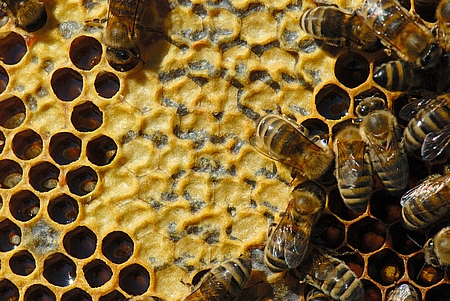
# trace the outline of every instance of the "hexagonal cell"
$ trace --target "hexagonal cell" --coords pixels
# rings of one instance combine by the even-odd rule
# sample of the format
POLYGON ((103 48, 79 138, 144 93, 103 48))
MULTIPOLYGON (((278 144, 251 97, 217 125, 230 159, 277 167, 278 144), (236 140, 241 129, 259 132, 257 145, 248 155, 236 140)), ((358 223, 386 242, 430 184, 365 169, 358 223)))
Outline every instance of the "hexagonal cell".
POLYGON ((94 85, 96 90, 99 95, 100 96, 106 98, 111 98, 115 95, 116 95, 120 88, 120 82, 118 77, 114 74, 110 72, 101 72, 97 74, 94 85))
POLYGON ((99 166, 103 166, 109 164, 115 158, 117 151, 117 146, 114 140, 107 136, 103 135, 88 142, 87 147, 87 156, 90 162, 94 164, 99 166))
POLYGON ((15 155, 20 159, 25 160, 29 160, 35 158, 41 154, 43 149, 43 143, 42 139, 39 134, 37 134, 34 130, 29 129, 18 133, 15 135, 12 141, 12 148, 15 155))
POLYGON ((111 48, 113 47, 108 47, 106 53, 106 57, 108 62, 111 67, 117 71, 122 72, 130 71, 131 70, 138 65, 141 60, 141 58, 134 55, 131 55, 122 51, 111 48), (122 61, 125 62, 124 64, 118 62, 122 61))
POLYGON ((328 204, 329 209, 339 217, 344 220, 349 221, 353 220, 362 214, 364 212, 358 213, 350 209, 345 205, 343 200, 338 189, 337 188, 330 191, 328 199, 329 199, 328 204))
POLYGON ((79 159, 81 151, 81 139, 72 134, 68 132, 61 132, 63 133, 58 133, 52 136, 50 142, 49 151, 50 155, 56 163, 61 165, 65 165, 75 161, 79 159))
POLYGON ((4 279, 0 281, 0 296, 2 296, 2 300, 8 301, 9 300, 19 300, 19 291, 16 285, 14 284, 10 281, 6 279, 4 279))
POLYGON ((23 276, 26 276, 30 274, 34 271, 36 267, 36 263, 34 258, 31 253, 29 253, 26 249, 15 254, 10 258, 9 263, 11 269, 15 274, 23 276))
POLYGON ((389 249, 385 249, 375 254, 370 256, 368 260, 368 273, 371 278, 376 281, 380 284, 386 286, 394 283, 402 277, 405 271, 403 261, 396 253, 389 249))
POLYGON ((138 264, 133 264, 121 270, 119 274, 119 286, 127 293, 131 295, 140 295, 146 292, 150 285, 150 276, 148 271, 142 266, 138 264))
POLYGON ((40 205, 40 201, 38 197, 30 191, 24 190, 13 195, 10 200, 9 204, 9 208, 11 213, 14 218, 18 220, 23 222, 28 221, 35 217, 39 211, 40 205))
POLYGON ((425 296, 425 300, 441 301, 445 301, 450 300, 450 284, 446 283, 444 283, 430 289, 426 291, 425 296))
POLYGON ((436 22, 436 9, 439 2, 438 0, 414 0, 414 9, 415 13, 419 15, 422 19, 428 22, 432 23, 436 22))
POLYGON ((115 231, 108 234, 102 241, 102 252, 105 257, 109 259, 112 263, 120 264, 128 260, 132 256, 134 249, 134 243, 130 236, 124 232, 120 231, 115 231))
POLYGON ((56 222, 60 224, 67 224, 71 223, 75 221, 78 215, 79 211, 79 207, 77 201, 73 198, 65 194, 57 197, 49 202, 48 207, 48 213, 51 219, 56 222))
POLYGON ((370 71, 369 63, 366 58, 359 54, 354 52, 349 52, 338 57, 335 64, 335 75, 339 82, 349 88, 354 88, 360 85, 366 81, 369 75, 370 71))
POLYGON ((1 222, 0 223, 0 252, 6 252, 15 249, 21 242, 21 231, 19 227, 8 219, 6 219, 1 222))
POLYGON ((0 131, 0 154, 1 154, 3 150, 6 143, 6 139, 4 134, 2 134, 4 133, 0 131))
POLYGON ((413 253, 419 251, 425 243, 425 233, 421 230, 411 231, 403 228, 400 223, 391 226, 389 230, 391 235, 392 244, 392 248, 399 253, 404 255, 408 255, 413 253))
POLYGON ((103 114, 97 106, 91 102, 88 101, 80 105, 74 107, 71 118, 71 122, 76 129, 81 132, 89 132, 93 131, 97 129, 102 125, 103 121, 103 114))
POLYGON ((3 37, 0 41, 0 60, 4 62, 4 63, 8 65, 12 65, 16 64, 22 60, 27 51, 26 43, 24 39, 21 35, 14 32, 12 32, 3 37))
POLYGON ((29 172, 29 182, 33 188, 40 192, 46 192, 51 190, 58 186, 58 179, 60 172, 58 168, 52 164, 48 162, 42 162, 33 166, 32 166, 29 172))
POLYGON ((419 285, 421 286, 428 287, 433 285, 437 283, 443 279, 445 274, 443 270, 435 268, 430 265, 426 264, 424 258, 424 253, 418 253, 412 257, 408 258, 407 267, 409 278, 419 285))
POLYGON ((369 253, 379 249, 382 247, 386 239, 387 231, 386 227, 379 221, 369 217, 365 217, 359 221, 350 225, 348 229, 348 235, 347 240, 350 245, 354 248, 358 250, 363 253, 369 253))
POLYGON ((344 240, 345 234, 345 227, 337 218, 332 215, 325 214, 320 217, 319 221, 315 224, 311 238, 311 241, 316 244, 323 246, 327 248, 334 249, 340 246, 344 240))
POLYGON ((14 161, 6 159, 0 161, 0 188, 6 189, 10 189, 14 187, 21 181, 22 177, 22 169, 19 164, 14 161))
POLYGON ((84 266, 83 269, 86 281, 87 281, 90 287, 94 288, 99 287, 103 285, 111 279, 113 273, 110 267, 106 263, 99 259, 95 259, 97 260, 92 261, 84 266))
POLYGON ((31 286, 25 291, 24 298, 23 300, 30 301, 56 301, 56 297, 54 293, 48 288, 44 286, 39 284, 36 284, 31 286))
POLYGON ((320 115, 328 119, 334 120, 338 120, 347 115, 350 104, 350 98, 347 92, 337 86, 332 84, 329 84, 323 87, 322 87, 320 91, 316 94, 315 101, 316 108, 320 115))
MULTIPOLYGON (((409 168, 410 168, 409 174, 409 178, 407 188, 410 189, 418 185, 424 179, 429 175, 427 165, 422 161, 414 157, 408 157, 409 168)), ((442 175, 441 171, 440 172, 442 175)))
POLYGON ((366 280, 362 280, 364 288, 364 301, 378 301, 382 300, 382 294, 378 286, 373 283, 370 281, 366 280))
POLYGON ((5 91, 7 86, 9 82, 9 76, 6 70, 1 66, 0 67, 0 94, 4 92, 5 91))
POLYGON ((82 259, 91 256, 94 252, 96 248, 97 242, 97 238, 95 233, 88 228, 84 226, 80 226, 69 232, 64 235, 63 243, 64 247, 68 254, 76 258, 82 259))
POLYGON ((68 68, 62 68, 55 71, 52 76, 51 83, 52 88, 57 98, 63 101, 71 101, 78 97, 81 94, 83 86, 83 79, 81 74, 72 69, 68 68))
POLYGON ((76 195, 81 196, 88 194, 95 190, 97 184, 98 178, 97 174, 91 167, 84 166, 74 170, 68 172, 66 178, 67 183, 71 192, 76 195))
POLYGON ((381 190, 374 193, 373 194, 370 201, 370 213, 375 217, 379 218, 383 223, 390 224, 399 221, 401 218, 401 214, 402 208, 400 204, 400 196, 393 196, 389 194, 384 190, 381 190))
POLYGON ((86 36, 79 36, 73 40, 70 46, 69 53, 70 58, 73 64, 80 69, 85 70, 90 70, 100 62, 102 54, 102 46, 100 42, 96 39, 92 37, 86 36))
POLYGON ((125 301, 125 299, 126 299, 124 295, 118 291, 114 290, 106 295, 100 297, 99 300, 100 301, 125 301))
POLYGON ((347 265, 357 276, 357 277, 361 277, 364 272, 364 258, 358 253, 353 252, 353 250, 347 247, 338 251, 343 255, 338 255, 339 259, 343 260, 347 265))
POLYGON ((68 257, 61 253, 56 253, 49 256, 44 262, 44 269, 43 274, 47 281, 52 284, 57 286, 64 287, 68 286, 73 282, 76 277, 76 266, 74 262, 68 257))
POLYGON ((75 288, 63 294, 61 298, 61 301, 92 301, 92 297, 86 292, 81 289, 77 288, 75 288))
POLYGON ((17 127, 21 125, 25 119, 26 115, 26 111, 25 106, 23 102, 20 98, 14 96, 0 102, 0 126, 8 129, 12 129, 17 127))

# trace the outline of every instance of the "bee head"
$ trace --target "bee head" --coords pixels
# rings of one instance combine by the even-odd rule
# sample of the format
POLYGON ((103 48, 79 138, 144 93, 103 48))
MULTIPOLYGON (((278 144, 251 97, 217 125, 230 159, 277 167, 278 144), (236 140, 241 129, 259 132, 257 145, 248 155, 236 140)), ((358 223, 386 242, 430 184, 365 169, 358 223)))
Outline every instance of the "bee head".
POLYGON ((141 61, 139 48, 135 47, 129 48, 118 49, 108 46, 106 50, 106 57, 110 65, 115 69, 119 71, 127 71, 133 68, 141 61))

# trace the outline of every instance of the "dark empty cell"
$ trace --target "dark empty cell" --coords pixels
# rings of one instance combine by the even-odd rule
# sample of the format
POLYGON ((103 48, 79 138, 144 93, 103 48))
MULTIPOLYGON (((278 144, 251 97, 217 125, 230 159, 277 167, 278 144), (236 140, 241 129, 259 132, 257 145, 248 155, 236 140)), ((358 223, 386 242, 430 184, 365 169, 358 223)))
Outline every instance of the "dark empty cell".
POLYGON ((19 227, 10 221, 10 220, 7 219, 0 222, 0 252, 6 252, 14 249, 20 244, 21 240, 21 232, 19 227))
POLYGON ((38 164, 31 167, 29 174, 29 182, 33 188, 40 192, 46 192, 51 190, 55 188, 58 184, 58 179, 60 172, 58 168, 52 164, 48 162, 43 162, 38 164))
POLYGON ((17 127, 21 125, 25 119, 26 115, 26 110, 24 104, 20 98, 14 96, 0 102, 0 126, 5 128, 12 129, 17 127))
POLYGON ((55 71, 52 76, 51 83, 52 88, 55 94, 60 100, 67 101, 71 101, 78 97, 81 94, 83 86, 83 79, 81 75, 77 72, 69 68, 62 68, 55 71))
POLYGON ((328 141, 328 137, 329 131, 327 124, 322 121, 322 120, 315 118, 310 118, 312 119, 307 119, 302 122, 301 124, 308 129, 309 135, 311 137, 322 140, 327 141, 328 141))
POLYGON ((102 53, 102 46, 99 41, 94 38, 87 36, 80 36, 73 40, 70 46, 69 55, 72 62, 75 66, 83 70, 90 70, 100 62, 102 53))
POLYGON ((103 135, 99 137, 92 140, 88 142, 87 147, 87 156, 90 162, 96 165, 101 166, 109 164, 113 160, 116 155, 117 151, 117 146, 113 139, 107 136, 103 135))
POLYGON ((119 286, 127 293, 131 295, 140 295, 144 293, 148 290, 150 283, 150 276, 147 270, 142 266, 138 264, 133 264, 121 270, 119 274, 119 286))
POLYGON ((446 283, 444 283, 430 289, 426 291, 425 298, 425 300, 440 301, 446 301, 450 300, 450 284, 446 283))
MULTIPOLYGON (((422 161, 414 157, 408 157, 409 169, 409 178, 407 188, 411 189, 415 187, 420 184, 420 182, 424 180, 425 178, 429 176, 427 165, 422 161)), ((431 174, 436 173, 433 171, 431 171, 431 174)), ((442 174, 441 170, 439 173, 442 174)))
POLYGON ((26 276, 30 274, 34 271, 36 267, 36 263, 34 258, 31 253, 27 252, 29 251, 24 250, 19 252, 15 254, 10 258, 9 263, 11 269, 15 274, 19 275, 26 276))
POLYGON ((79 159, 81 151, 81 140, 73 134, 66 132, 62 132, 64 133, 59 133, 53 136, 50 141, 50 147, 49 151, 51 156, 55 161, 57 163, 61 165, 65 165, 75 161, 79 159))
POLYGON ((8 65, 12 65, 16 64, 21 61, 21 60, 27 52, 27 48, 26 43, 23 37, 15 32, 11 32, 0 40, 0 60, 4 62, 4 63, 8 65))
POLYGON ((379 249, 382 247, 386 239, 386 235, 387 229, 381 222, 376 220, 369 217, 366 217, 359 221, 350 225, 348 231, 348 242, 353 248, 357 249, 363 253, 369 253, 379 249))
POLYGON ((380 219, 383 223, 390 224, 396 222, 401 219, 401 211, 402 211, 400 203, 400 196, 393 196, 389 194, 386 191, 382 190, 378 191, 372 195, 370 205, 370 213, 374 216, 380 219))
POLYGON ((104 261, 97 259, 87 264, 83 268, 85 278, 88 283, 90 287, 94 288, 99 287, 103 285, 110 280, 113 274, 111 269, 104 261))
POLYGON ((27 221, 31 219, 36 216, 39 211, 40 205, 40 200, 36 195, 29 191, 25 190, 18 193, 12 196, 10 200, 9 205, 10 211, 14 218, 21 221, 27 221))
POLYGON ((428 22, 432 23, 436 22, 436 10, 439 0, 414 0, 414 9, 415 13, 419 15, 422 19, 428 22))
POLYGON ((0 131, 0 154, 1 154, 4 148, 6 143, 6 139, 4 134, 2 134, 4 133, 0 131))
POLYGON ((342 243, 344 239, 345 235, 345 226, 335 217, 331 215, 323 215, 315 225, 311 238, 313 243, 327 248, 335 248, 339 247, 342 243))
POLYGON ((80 259, 89 257, 93 254, 96 248, 97 240, 96 236, 88 227, 80 226, 75 229, 65 234, 63 241, 64 247, 68 254, 72 256, 80 259))
POLYGON ((68 257, 61 253, 55 253, 47 258, 44 263, 44 269, 43 274, 47 281, 56 286, 65 287, 71 284, 75 280, 76 276, 76 266, 74 262, 68 257))
POLYGON ((65 194, 64 194, 50 201, 48 207, 48 213, 51 219, 56 222, 62 224, 67 224, 71 223, 75 221, 78 215, 79 211, 79 207, 77 201, 71 197, 65 194))
POLYGON ((419 247, 425 245, 425 236, 422 230, 411 231, 403 228, 400 223, 396 223, 390 227, 390 232, 392 239, 392 249, 403 255, 408 255, 418 251, 423 248, 419 247))
POLYGON ((424 258, 424 253, 419 253, 414 256, 409 258, 407 262, 407 266, 408 274, 409 278, 419 285, 426 287, 432 286, 440 281, 444 278, 444 270, 435 268, 430 265, 426 264, 424 258))
POLYGON ((343 200, 340 194, 338 189, 336 188, 336 189, 332 190, 329 195, 329 203, 328 205, 331 211, 337 215, 339 217, 344 220, 349 221, 356 219, 357 217, 363 213, 364 212, 358 213, 350 209, 345 205, 343 200))
POLYGON ((362 56, 353 52, 342 55, 336 60, 335 69, 335 74, 337 79, 344 85, 349 88, 354 88, 360 85, 366 81, 369 75, 370 70, 369 66, 369 62, 362 56))
POLYGON ((380 289, 373 283, 367 280, 363 280, 364 292, 364 301, 381 301, 382 299, 382 295, 380 289))
POLYGON ((9 76, 6 70, 1 66, 0 67, 0 94, 4 92, 5 91, 7 86, 9 82, 9 76))
POLYGON ((392 251, 388 249, 384 249, 384 250, 373 255, 369 258, 368 263, 368 270, 369 276, 380 284, 386 286, 394 283, 401 278, 404 274, 404 266, 403 261, 397 254, 392 251))
POLYGON ((56 297, 54 293, 48 288, 44 286, 39 284, 35 284, 28 288, 25 292, 23 301, 56 301, 56 297))
POLYGON ((14 187, 21 181, 22 177, 22 169, 19 164, 14 161, 6 159, 0 161, 0 189, 2 188, 6 189, 10 189, 14 187))
POLYGON ((124 301, 126 300, 125 296, 118 291, 115 290, 99 298, 99 301, 124 301))
POLYGON ((357 277, 361 277, 364 271, 364 261, 363 257, 359 254, 354 252, 350 249, 349 251, 350 252, 346 253, 347 251, 343 251, 344 255, 338 257, 343 260, 347 265, 357 276, 357 277))
POLYGON ((25 130, 15 135, 12 141, 12 146, 14 154, 20 159, 25 160, 29 160, 34 158, 40 155, 43 149, 43 143, 42 139, 39 134, 38 134, 32 130, 25 130))
POLYGON ((63 294, 61 298, 61 301, 92 301, 92 297, 87 293, 81 289, 77 288, 75 288, 63 294))
POLYGON ((100 96, 106 98, 110 98, 114 96, 118 92, 120 88, 120 84, 119 79, 115 74, 108 72, 100 72, 97 76, 94 85, 96 90, 99 95, 100 96))
POLYGON ((76 129, 81 132, 87 132, 94 131, 102 125, 103 119, 103 115, 99 108, 93 103, 89 101, 75 107, 74 107, 71 118, 71 122, 76 129))
POLYGON ((331 84, 323 87, 317 94, 315 100, 315 104, 318 112, 324 117, 328 119, 337 120, 344 116, 348 115, 348 111, 350 104, 350 99, 347 93, 343 90, 337 86, 331 84))
POLYGON ((14 284, 10 281, 6 279, 4 279, 0 281, 0 300, 4 301, 15 300, 19 300, 19 291, 16 285, 14 284))
POLYGON ((205 270, 201 270, 195 274, 192 278, 191 283, 194 286, 196 286, 201 280, 204 275, 208 273, 211 269, 203 269, 205 270))
POLYGON ((97 184, 98 178, 97 174, 93 169, 89 167, 84 166, 75 170, 68 172, 66 178, 67 183, 71 192, 76 195, 81 196, 85 195, 95 190, 97 184))
POLYGON ((110 233, 103 239, 102 244, 102 252, 104 256, 114 263, 118 264, 122 263, 126 261, 130 258, 133 253, 134 249, 134 245, 133 241, 128 234, 121 231, 115 231, 110 233))
POLYGON ((392 106, 392 110, 393 114, 397 117, 397 121, 399 125, 406 127, 409 121, 410 120, 404 120, 401 118, 399 118, 399 113, 404 106, 409 103, 410 97, 409 95, 404 95, 394 100, 392 106))

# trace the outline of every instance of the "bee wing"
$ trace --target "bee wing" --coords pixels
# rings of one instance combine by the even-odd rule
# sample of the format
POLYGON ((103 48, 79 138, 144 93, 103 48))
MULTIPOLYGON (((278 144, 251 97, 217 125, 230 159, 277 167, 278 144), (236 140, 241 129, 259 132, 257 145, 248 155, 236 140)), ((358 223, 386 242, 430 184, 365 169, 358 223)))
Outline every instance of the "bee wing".
POLYGON ((420 109, 425 108, 426 106, 430 101, 430 99, 417 99, 413 101, 412 101, 407 104, 401 109, 399 113, 399 117, 404 120, 407 121, 411 120, 417 113, 420 109))
MULTIPOLYGON (((301 225, 302 230, 292 231, 294 236, 286 241, 285 249, 285 259, 286 263, 289 268, 295 268, 300 265, 304 258, 306 254, 308 249, 310 236, 313 223, 314 220, 313 217, 308 219, 308 220, 305 224, 301 225)), ((298 228, 297 224, 295 227, 298 228)))
POLYGON ((192 301, 215 300, 220 300, 227 293, 229 286, 224 286, 223 283, 231 283, 232 277, 231 273, 225 269, 215 274, 210 274, 205 280, 201 282, 199 287, 193 292, 184 299, 186 301, 192 301))
MULTIPOLYGON (((440 191, 446 186, 445 184, 447 180, 440 180, 441 176, 432 175, 427 177, 424 181, 415 187, 406 192, 401 198, 400 203, 402 206, 406 206, 406 203, 411 201, 411 208, 412 213, 416 214, 420 214, 424 210, 422 206, 414 206, 414 202, 412 202, 415 199, 426 200, 433 196, 435 193, 445 194, 441 197, 446 198, 450 198, 450 192, 445 193, 440 191)), ((434 209, 428 208, 428 212, 437 211, 443 206, 447 206, 447 203, 443 202, 442 206, 433 206, 434 209)))
POLYGON ((339 260, 323 254, 322 255, 321 251, 316 251, 314 255, 314 259, 312 259, 317 261, 316 267, 314 271, 314 278, 324 281, 328 279, 335 278, 337 278, 337 271, 336 266, 340 264, 339 260))
POLYGON ((134 36, 136 17, 138 13, 140 5, 140 0, 131 1, 119 0, 109 0, 108 21, 114 23, 118 17, 123 18, 120 22, 127 24, 128 30, 131 36, 134 36))
POLYGON ((364 172, 364 165, 365 143, 361 141, 348 143, 343 143, 337 140, 337 150, 338 154, 337 159, 339 168, 337 169, 337 173, 338 177, 345 185, 349 186, 353 186, 361 176, 364 172))
POLYGON ((426 135, 422 144, 421 151, 421 155, 424 160, 433 160, 438 157, 450 142, 450 125, 446 125, 441 131, 437 132, 431 132, 426 135))

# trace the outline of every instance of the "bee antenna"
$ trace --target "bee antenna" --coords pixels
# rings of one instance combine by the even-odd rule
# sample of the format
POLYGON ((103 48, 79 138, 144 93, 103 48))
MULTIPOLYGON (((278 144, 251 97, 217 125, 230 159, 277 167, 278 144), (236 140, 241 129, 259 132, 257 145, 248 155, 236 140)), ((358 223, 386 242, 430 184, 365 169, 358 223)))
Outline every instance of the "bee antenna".
MULTIPOLYGON (((408 234, 407 235, 408 239, 409 239, 420 248, 422 248, 425 246, 421 245, 408 234)), ((423 267, 422 268, 423 270, 423 267)))

